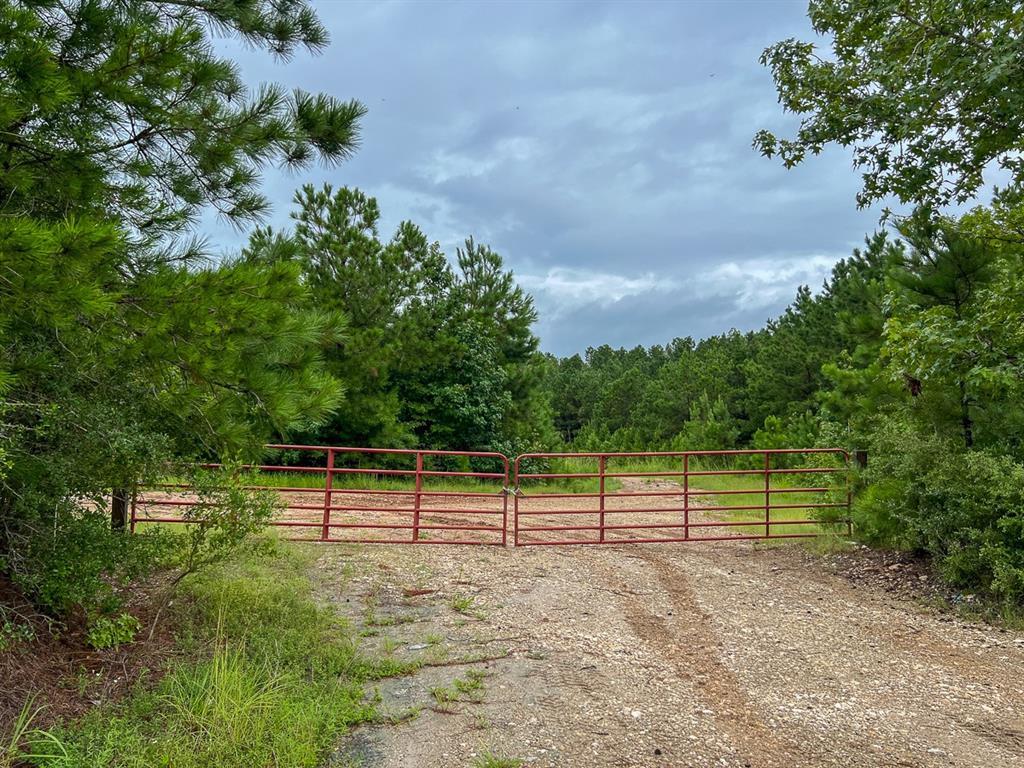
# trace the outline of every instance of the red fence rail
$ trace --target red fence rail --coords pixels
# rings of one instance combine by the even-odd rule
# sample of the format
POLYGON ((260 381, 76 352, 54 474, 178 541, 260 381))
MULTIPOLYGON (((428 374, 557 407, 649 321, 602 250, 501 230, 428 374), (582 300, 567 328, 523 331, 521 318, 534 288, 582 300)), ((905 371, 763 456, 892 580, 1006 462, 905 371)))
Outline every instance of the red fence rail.
MULTIPOLYGON (((242 466, 253 474, 244 489, 277 493, 281 510, 269 525, 291 530, 293 539, 322 542, 506 545, 510 494, 514 499, 513 542, 514 546, 808 538, 830 531, 851 533, 850 455, 841 449, 793 449, 661 452, 529 453, 511 461, 501 453, 359 448, 295 445, 270 445, 279 462, 242 466)), ((136 489, 132 498, 130 520, 132 531, 140 524, 196 522, 191 512, 204 503, 191 483, 173 479, 136 489)), ((223 466, 209 463, 202 468, 215 472, 223 466)))
MULTIPOLYGON (((266 447, 286 454, 293 463, 245 465, 238 469, 250 471, 258 481, 241 486, 247 490, 277 493, 281 512, 268 524, 294 530, 296 540, 329 542, 506 545, 509 460, 500 453, 358 448, 275 444, 266 447)), ((133 498, 130 518, 132 531, 141 523, 188 523, 196 521, 182 512, 201 504, 190 482, 171 481, 138 488, 133 498)), ((205 470, 224 469, 220 464, 205 464, 205 470)))
POLYGON ((514 461, 514 545, 609 544, 807 538, 835 529, 851 533, 850 504, 850 455, 842 449, 754 449, 733 451, 534 453, 521 455, 514 461))

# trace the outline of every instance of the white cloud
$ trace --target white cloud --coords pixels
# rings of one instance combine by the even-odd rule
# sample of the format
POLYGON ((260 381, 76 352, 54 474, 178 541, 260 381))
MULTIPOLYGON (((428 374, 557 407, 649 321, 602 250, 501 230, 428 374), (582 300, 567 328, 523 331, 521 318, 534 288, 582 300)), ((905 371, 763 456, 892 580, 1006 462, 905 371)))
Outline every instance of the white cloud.
POLYGON ((550 268, 544 275, 521 274, 516 276, 520 285, 535 296, 542 307, 553 317, 581 306, 595 304, 601 306, 607 306, 628 297, 655 292, 667 292, 679 287, 674 281, 661 279, 652 272, 633 277, 564 267, 550 268))
POLYGON ((737 304, 747 309, 757 309, 777 306, 793 299, 797 286, 806 284, 816 291, 840 256, 809 255, 800 257, 768 257, 725 262, 699 275, 693 286, 700 296, 733 296, 737 304))
POLYGON ((520 274, 516 277, 521 286, 535 296, 540 307, 550 319, 587 305, 607 307, 628 298, 649 295, 658 295, 662 301, 665 294, 678 294, 681 308, 689 300, 721 299, 726 314, 732 311, 781 307, 792 300, 799 285, 806 284, 817 290, 839 257, 819 254, 798 257, 767 257, 727 262, 689 276, 665 275, 649 272, 627 275, 564 267, 554 267, 541 274, 520 274))

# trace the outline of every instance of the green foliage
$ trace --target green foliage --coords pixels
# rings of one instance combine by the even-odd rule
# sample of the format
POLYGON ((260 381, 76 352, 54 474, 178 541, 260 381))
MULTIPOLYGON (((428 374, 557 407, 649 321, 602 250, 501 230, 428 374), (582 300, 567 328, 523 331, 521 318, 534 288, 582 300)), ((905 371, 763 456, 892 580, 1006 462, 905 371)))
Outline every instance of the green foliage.
POLYGON ((1024 107, 1024 78, 1019 64, 1024 48, 1024 12, 1017 3, 982 0, 911 0, 895 3, 884 0, 811 0, 808 13, 815 32, 826 37, 831 50, 819 53, 815 44, 790 38, 766 49, 761 60, 772 72, 783 109, 803 117, 794 139, 781 139, 766 130, 758 132, 753 146, 769 157, 777 155, 788 168, 834 144, 853 148, 854 165, 863 171, 863 188, 856 198, 860 207, 893 196, 905 203, 937 206, 970 200, 982 187, 984 170, 997 163, 1010 172, 1009 192, 1018 193, 1024 183, 1024 137, 1018 121, 1024 107))
POLYGON ((145 545, 102 534, 102 509, 111 490, 162 474, 169 459, 223 454, 255 456, 264 442, 289 430, 310 430, 337 406, 342 388, 324 367, 321 353, 342 339, 339 315, 312 305, 298 265, 204 260, 201 246, 189 240, 187 230, 206 205, 243 224, 267 209, 258 187, 260 170, 271 162, 300 168, 314 160, 338 162, 353 150, 361 105, 269 86, 249 95, 234 64, 214 53, 213 28, 281 56, 322 47, 327 35, 306 3, 252 0, 224 3, 91 0, 72 4, 41 0, 0 6, 0 420, 0 566, 50 611, 108 612, 116 585, 141 574, 151 561, 127 548, 145 545))
POLYGON ((113 648, 123 644, 132 642, 137 634, 141 629, 141 623, 133 616, 125 612, 115 617, 101 616, 92 623, 87 634, 87 643, 95 649, 113 648))
POLYGON ((672 449, 677 451, 698 450, 726 450, 735 448, 739 431, 736 422, 730 414, 724 399, 720 396, 712 401, 705 391, 692 407, 690 419, 685 423, 682 430, 673 440, 672 449))
POLYGON ((54 514, 50 531, 36 533, 17 551, 21 560, 12 568, 16 583, 34 602, 58 615, 67 614, 77 608, 83 610, 88 618, 97 619, 115 613, 121 605, 119 590, 128 584, 145 576, 167 561, 171 542, 163 531, 152 531, 133 536, 120 531, 110 531, 108 516, 66 508, 54 514))
POLYGON ((752 447, 760 449, 808 448, 814 446, 818 437, 819 425, 811 414, 805 413, 785 421, 777 416, 770 416, 765 419, 764 425, 755 432, 752 439, 752 447))
POLYGON ((295 194, 294 231, 287 234, 261 229, 252 236, 245 254, 250 263, 298 265, 319 309, 342 312, 348 317, 347 337, 328 354, 328 369, 347 385, 347 397, 329 421, 306 437, 315 443, 504 451, 510 453, 549 445, 552 439, 544 380, 545 366, 530 327, 537 317, 530 297, 521 290, 497 253, 471 239, 456 254, 456 270, 413 222, 402 222, 389 240, 382 240, 378 228, 380 213, 377 201, 356 189, 306 186, 295 194))
POLYGON ((855 516, 861 533, 873 542, 926 552, 935 557, 946 578, 958 586, 985 591, 1008 603, 1024 606, 1024 540, 1021 536, 1024 504, 1024 462, 985 451, 964 451, 955 440, 917 431, 911 423, 897 417, 888 419, 877 428, 871 448, 872 459, 863 479, 868 485, 855 504, 855 516))
POLYGON ((254 484, 256 480, 248 474, 235 471, 228 466, 220 470, 194 472, 190 485, 194 490, 196 503, 184 508, 183 516, 190 524, 186 526, 182 577, 225 558, 250 537, 262 531, 282 504, 280 497, 273 492, 248 490, 246 486, 254 484))
POLYGON ((20 644, 28 643, 36 639, 36 632, 32 625, 4 606, 0 606, 0 653, 20 644))
POLYGON ((247 768, 254 765, 318 766, 348 727, 373 717, 373 708, 364 702, 360 681, 373 674, 374 666, 356 656, 354 642, 332 614, 314 602, 307 571, 311 561, 298 550, 283 546, 270 550, 265 546, 235 551, 234 556, 182 583, 183 593, 174 613, 184 657, 153 690, 139 689, 123 704, 103 707, 59 733, 73 765, 94 768, 172 765, 183 768, 217 765, 226 768, 247 768))
POLYGON ((60 766, 68 764, 68 753, 61 740, 55 733, 34 726, 45 707, 34 704, 36 700, 34 696, 26 700, 13 721, 0 731, 0 768, 17 768, 32 762, 39 762, 46 765, 60 766))
POLYGON ((92 218, 110 213, 150 243, 194 220, 202 206, 211 205, 230 218, 243 222, 264 214, 268 205, 258 189, 260 169, 269 163, 302 168, 317 159, 331 163, 344 159, 354 148, 362 105, 267 85, 249 94, 235 64, 216 55, 211 27, 285 58, 301 47, 314 52, 327 44, 327 34, 305 2, 272 3, 266 0, 214 3, 186 0, 172 4, 139 0, 63 3, 52 0, 5 3, 0 13, 0 153, 4 158, 0 190, 6 214, 58 219, 70 212, 92 218))

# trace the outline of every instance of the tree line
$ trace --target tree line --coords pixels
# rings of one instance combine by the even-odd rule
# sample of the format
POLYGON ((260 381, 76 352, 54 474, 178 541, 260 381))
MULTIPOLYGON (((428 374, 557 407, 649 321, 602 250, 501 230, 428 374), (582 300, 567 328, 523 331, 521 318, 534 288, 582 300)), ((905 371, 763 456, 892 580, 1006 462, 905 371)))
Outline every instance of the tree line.
POLYGON ((831 48, 826 57, 798 39, 765 50, 783 108, 801 117, 794 137, 757 133, 755 149, 792 167, 834 143, 849 147, 864 181, 857 205, 896 199, 913 213, 891 216, 814 291, 802 287, 787 310, 761 330, 623 351, 601 346, 562 360, 542 354, 532 328, 537 311, 496 252, 471 238, 449 255, 412 221, 382 235, 377 201, 355 188, 302 186, 294 196, 291 225, 279 231, 259 226, 269 206, 258 185, 264 168, 340 164, 357 149, 364 108, 359 102, 268 85, 248 89, 233 62, 215 52, 210 30, 226 31, 277 58, 317 52, 327 44, 327 31, 304 1, 24 0, 0 8, 0 572, 44 609, 96 623, 118 613, 117 586, 177 557, 193 564, 257 527, 267 508, 236 488, 217 499, 235 512, 205 520, 182 556, 157 533, 128 537, 109 529, 104 511, 112 490, 165 475, 169 464, 212 458, 238 463, 259 458, 266 442, 278 441, 521 452, 547 448, 629 450, 830 445, 870 450, 857 501, 858 530, 869 541, 928 552, 951 581, 1018 606, 1024 597, 1024 454, 1021 444, 1022 254, 1024 243, 1021 10, 1013 3, 811 2, 809 19, 831 48), (246 248, 227 260, 211 260, 197 231, 198 215, 209 207, 251 232, 246 248), (948 204, 975 202, 994 164, 1008 180, 990 204, 951 217, 948 204))

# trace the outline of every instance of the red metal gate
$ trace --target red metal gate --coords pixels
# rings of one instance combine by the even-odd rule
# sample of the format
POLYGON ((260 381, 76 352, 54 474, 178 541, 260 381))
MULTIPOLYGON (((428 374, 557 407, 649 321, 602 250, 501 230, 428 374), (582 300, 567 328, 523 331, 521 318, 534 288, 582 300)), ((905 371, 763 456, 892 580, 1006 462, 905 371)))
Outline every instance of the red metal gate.
MULTIPOLYGON (((514 546, 807 538, 830 532, 850 532, 850 456, 842 449, 798 449, 614 453, 529 453, 515 458, 511 485, 509 459, 500 453, 284 445, 270 445, 278 463, 243 466, 246 490, 276 493, 281 503, 278 515, 268 524, 290 530, 296 540, 334 542, 506 545, 509 495, 514 495, 514 546)), ((173 478, 135 490, 131 506, 131 529, 142 523, 196 523, 194 511, 205 504, 192 483, 173 478)), ((210 463, 202 468, 214 472, 225 468, 210 463)))
POLYGON ((602 544, 805 538, 833 531, 851 533, 849 455, 841 449, 780 449, 764 450, 615 453, 535 453, 518 456, 514 464, 515 507, 514 522, 514 546, 602 544))
MULTIPOLYGON (((296 540, 335 542, 500 545, 506 544, 509 459, 499 453, 358 448, 293 445, 270 445, 280 462, 235 468, 249 473, 243 489, 276 493, 280 500, 280 513, 268 524, 292 530, 296 540)), ((195 523, 187 512, 202 504, 192 483, 174 479, 137 489, 131 507, 131 528, 147 523, 195 523)), ((213 471, 224 468, 218 464, 206 464, 203 469, 213 471)))

